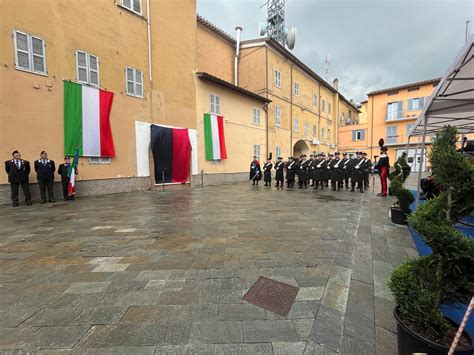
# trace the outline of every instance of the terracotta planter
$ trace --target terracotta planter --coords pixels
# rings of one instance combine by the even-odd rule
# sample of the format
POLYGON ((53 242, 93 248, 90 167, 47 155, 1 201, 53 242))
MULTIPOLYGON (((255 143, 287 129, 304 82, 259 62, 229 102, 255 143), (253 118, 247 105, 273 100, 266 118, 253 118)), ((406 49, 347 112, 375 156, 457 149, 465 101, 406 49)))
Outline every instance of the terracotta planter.
MULTIPOLYGON (((409 329, 401 320, 398 315, 396 307, 393 312, 395 318, 397 322, 397 332, 398 354, 401 355, 410 355, 413 353, 425 353, 431 355, 444 355, 448 353, 449 348, 443 346, 431 341, 409 329)), ((460 355, 464 355, 473 354, 474 348, 472 338, 465 332, 463 333, 469 337, 470 344, 469 348, 455 351, 455 354, 460 355)))

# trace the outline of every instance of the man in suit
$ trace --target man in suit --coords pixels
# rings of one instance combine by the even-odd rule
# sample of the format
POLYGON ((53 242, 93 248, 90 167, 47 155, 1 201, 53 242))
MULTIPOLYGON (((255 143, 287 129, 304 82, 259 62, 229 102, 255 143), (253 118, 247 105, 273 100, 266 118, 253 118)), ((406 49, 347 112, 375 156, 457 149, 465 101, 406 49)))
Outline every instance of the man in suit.
MULTIPOLYGON (((58 169, 58 173, 61 177, 61 179, 63 194, 64 201, 69 200, 74 200, 74 195, 70 196, 68 196, 68 186, 70 178, 69 176, 68 178, 68 174, 71 164, 70 158, 69 156, 65 156, 65 162, 64 164, 60 164, 58 169)), ((77 176, 78 172, 78 171, 77 167, 75 167, 75 172, 74 172, 77 176)))
POLYGON ((54 180, 55 164, 53 160, 49 160, 45 151, 40 152, 40 159, 36 161, 34 167, 37 174, 38 185, 40 189, 41 201, 42 204, 46 203, 46 190, 47 188, 49 202, 55 202, 54 198, 53 189, 54 180))
POLYGON ((28 161, 21 159, 21 155, 16 149, 12 154, 12 159, 5 162, 5 170, 8 175, 8 181, 10 182, 11 190, 11 196, 13 207, 18 207, 18 198, 19 186, 21 185, 25 197, 25 201, 27 205, 32 205, 31 200, 31 196, 29 186, 29 182, 30 164, 28 161))

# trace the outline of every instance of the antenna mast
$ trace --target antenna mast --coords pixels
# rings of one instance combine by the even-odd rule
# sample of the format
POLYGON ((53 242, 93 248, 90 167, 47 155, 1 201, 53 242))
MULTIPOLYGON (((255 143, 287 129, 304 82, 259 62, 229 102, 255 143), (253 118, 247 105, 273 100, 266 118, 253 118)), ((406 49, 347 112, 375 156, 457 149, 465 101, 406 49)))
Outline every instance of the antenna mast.
POLYGON ((268 13, 267 26, 268 26, 267 30, 268 36, 283 46, 285 46, 286 39, 285 22, 285 0, 268 0, 267 5, 268 13))
POLYGON ((328 54, 325 61, 326 65, 325 66, 326 82, 328 82, 328 75, 330 63, 330 55, 328 54))

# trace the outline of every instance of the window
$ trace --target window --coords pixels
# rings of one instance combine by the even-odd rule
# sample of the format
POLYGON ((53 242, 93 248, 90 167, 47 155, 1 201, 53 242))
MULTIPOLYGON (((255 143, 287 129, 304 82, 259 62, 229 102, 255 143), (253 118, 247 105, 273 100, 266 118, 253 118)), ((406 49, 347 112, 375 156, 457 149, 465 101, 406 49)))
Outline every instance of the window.
POLYGON ((352 133, 352 141, 357 141, 364 140, 365 138, 365 130, 353 130, 352 133))
POLYGON ((211 94, 210 97, 210 113, 218 114, 222 113, 220 111, 220 97, 216 95, 211 94))
POLYGON ((317 128, 315 124, 313 124, 312 129, 312 135, 315 136, 316 136, 317 132, 317 128))
POLYGON ((406 125, 406 136, 408 137, 410 131, 415 125, 414 123, 410 123, 406 125))
POLYGON ((387 143, 397 143, 397 137, 398 139, 397 132, 397 126, 387 126, 387 143))
POLYGON ((276 157, 274 158, 277 158, 283 155, 282 154, 281 148, 280 146, 276 146, 275 149, 275 153, 276 157))
POLYGON ((89 157, 88 161, 90 165, 106 165, 111 164, 111 161, 112 159, 108 157, 109 158, 93 157, 89 157))
POLYGON ((388 103, 387 106, 387 115, 386 120, 393 120, 398 119, 403 117, 403 101, 399 101, 397 102, 388 103))
POLYGON ((322 100, 321 103, 321 109, 324 113, 325 109, 325 100, 324 99, 320 99, 322 100))
POLYGON ((396 91, 391 91, 386 94, 389 96, 391 96, 396 95, 400 92, 396 91))
POLYGON ((407 102, 407 106, 408 106, 407 110, 409 111, 418 110, 422 110, 424 106, 424 97, 420 97, 418 98, 408 99, 407 102))
POLYGON ((141 0, 122 0, 122 6, 137 14, 142 15, 141 0))
POLYGON ((274 85, 277 87, 281 87, 281 74, 280 70, 276 69, 274 72, 274 85))
POLYGON ((331 131, 328 127, 327 132, 327 139, 330 140, 331 140, 331 131))
POLYGON ((127 95, 139 97, 143 98, 143 72, 129 67, 126 67, 126 91, 127 95))
POLYGON ((99 86, 99 61, 98 57, 82 51, 77 50, 76 53, 77 79, 77 81, 82 83, 89 84, 95 86, 99 86))
POLYGON ((299 83, 295 81, 294 84, 294 95, 298 96, 299 94, 299 83))
POLYGON ((313 106, 317 106, 318 104, 318 99, 317 95, 313 95, 313 106))
POLYGON ((256 108, 254 108, 253 111, 253 124, 258 125, 260 124, 260 110, 256 108))
POLYGON ((260 157, 260 145, 255 145, 254 143, 253 148, 253 155, 257 157, 258 160, 260 157))
POLYGON ((304 134, 307 135, 308 135, 309 131, 309 126, 308 122, 305 122, 304 125, 304 134))
POLYGON ((275 120, 275 125, 276 127, 280 127, 281 125, 281 108, 279 106, 275 106, 275 112, 274 110, 275 120))
POLYGON ((293 125, 293 129, 294 131, 298 131, 298 118, 294 118, 293 125))
POLYGON ((323 128, 321 128, 321 139, 324 139, 325 133, 325 129, 323 128))
POLYGON ((16 69, 22 70, 34 73, 46 75, 47 73, 46 67, 45 46, 44 40, 38 37, 33 36, 29 34, 18 31, 14 31, 15 64, 16 69))
POLYGON ((328 113, 331 113, 331 103, 328 103, 328 113))

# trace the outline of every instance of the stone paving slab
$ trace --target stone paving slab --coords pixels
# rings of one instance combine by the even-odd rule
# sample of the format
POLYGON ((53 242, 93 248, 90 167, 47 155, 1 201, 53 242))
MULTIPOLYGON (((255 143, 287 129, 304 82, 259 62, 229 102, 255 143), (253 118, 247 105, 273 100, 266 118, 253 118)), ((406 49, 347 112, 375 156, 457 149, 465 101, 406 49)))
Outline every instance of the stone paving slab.
POLYGON ((67 208, 20 207, 15 209, 0 205, 0 353, 36 351, 41 354, 325 354, 377 354, 390 355, 396 353, 396 328, 392 313, 393 301, 386 283, 393 267, 417 253, 406 227, 395 226, 388 220, 388 209, 392 201, 367 193, 268 189, 238 184, 164 192, 152 191, 114 195, 101 198, 79 198, 67 208), (287 316, 283 317, 245 302, 242 297, 261 275, 299 288, 298 295, 287 316), (248 201, 259 201, 258 208, 250 208, 248 201))

